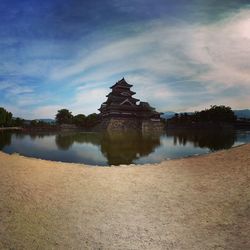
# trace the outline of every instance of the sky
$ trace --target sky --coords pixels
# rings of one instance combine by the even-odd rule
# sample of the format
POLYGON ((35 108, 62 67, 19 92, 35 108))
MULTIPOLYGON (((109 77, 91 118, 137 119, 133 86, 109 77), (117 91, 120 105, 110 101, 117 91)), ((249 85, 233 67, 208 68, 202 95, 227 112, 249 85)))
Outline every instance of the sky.
POLYGON ((110 92, 109 87, 123 77, 132 85, 138 99, 148 102, 159 111, 189 112, 208 108, 212 105, 226 105, 236 109, 250 108, 250 0, 143 0, 42 0, 0 0, 0 105, 13 113, 14 117, 22 117, 27 119, 54 118, 58 109, 67 108, 75 115, 80 113, 87 114, 95 112, 106 99, 105 95, 110 92))

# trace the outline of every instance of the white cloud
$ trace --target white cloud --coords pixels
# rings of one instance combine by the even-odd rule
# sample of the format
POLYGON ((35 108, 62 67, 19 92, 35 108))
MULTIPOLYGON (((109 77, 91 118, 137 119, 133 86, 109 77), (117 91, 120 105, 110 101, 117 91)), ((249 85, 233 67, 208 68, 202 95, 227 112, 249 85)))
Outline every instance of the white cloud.
POLYGON ((26 86, 15 85, 14 83, 14 85, 12 84, 11 88, 8 89, 7 92, 8 95, 14 96, 22 94, 32 93, 34 91, 33 88, 26 86))
POLYGON ((150 72, 158 77, 164 77, 180 75, 182 77, 198 76, 197 80, 205 80, 213 82, 220 82, 227 85, 239 80, 239 84, 245 84, 249 76, 249 65, 248 60, 250 53, 249 39, 250 37, 250 26, 247 25, 250 20, 248 17, 250 11, 243 11, 238 14, 226 20, 208 25, 186 25, 180 24, 173 27, 169 27, 164 23, 155 23, 151 24, 148 30, 132 37, 126 37, 118 41, 113 42, 98 50, 94 51, 84 59, 69 67, 57 70, 53 72, 52 77, 59 79, 76 75, 80 73, 84 74, 82 81, 86 80, 106 78, 111 75, 132 70, 143 70, 150 72), (207 70, 200 72, 200 66, 206 66, 207 70), (85 73, 93 67, 96 67, 93 73, 85 73), (228 72, 232 76, 228 80, 228 72), (103 70, 103 68, 109 71, 103 70))
POLYGON ((59 110, 65 107, 63 107, 59 105, 49 105, 45 106, 42 106, 33 110, 32 113, 32 119, 47 118, 55 118, 55 114, 56 115, 58 110, 59 110))
POLYGON ((12 83, 4 81, 5 82, 1 82, 0 85, 0 90, 4 90, 12 86, 12 83))
MULTIPOLYGON (((169 110, 192 110, 212 104, 221 104, 230 105, 234 108, 245 108, 250 106, 247 98, 250 94, 250 45, 250 10, 242 10, 232 14, 226 19, 208 24, 199 24, 177 23, 173 26, 163 21, 159 22, 155 21, 139 27, 137 35, 124 34, 123 38, 116 39, 111 36, 111 42, 98 49, 86 52, 86 48, 80 51, 78 55, 72 56, 71 60, 55 60, 41 59, 43 54, 47 56, 55 51, 55 55, 59 55, 63 46, 50 46, 45 42, 34 44, 30 47, 30 53, 26 50, 26 55, 33 55, 41 46, 41 51, 37 52, 37 58, 33 66, 30 60, 24 65, 13 67, 18 73, 22 72, 29 75, 42 75, 46 82, 52 83, 65 84, 72 87, 72 91, 77 90, 74 100, 68 99, 68 108, 76 114, 81 113, 89 114, 97 111, 109 90, 109 86, 124 76, 130 83, 134 85, 134 89, 137 93, 136 97, 144 101, 148 101, 160 111, 169 110), (231 89, 241 90, 234 94, 226 96, 225 92, 231 89), (69 65, 69 61, 75 62, 69 65), (197 87, 193 87, 195 82, 197 87)), ((20 100, 19 105, 32 104, 33 89, 28 87, 10 88, 7 82, 0 86, 0 90, 8 90, 12 96, 19 96, 26 93, 27 100, 20 100)), ((55 113, 62 106, 56 105, 41 107, 33 111, 32 116, 54 117, 55 113)))
POLYGON ((208 69, 206 72, 202 72, 199 76, 199 80, 208 82, 211 86, 220 84, 221 86, 225 88, 237 85, 238 86, 250 86, 249 80, 250 78, 250 65, 249 61, 250 53, 250 26, 247 27, 246 23, 250 24, 249 17, 250 11, 243 11, 230 18, 209 26, 200 27, 199 32, 193 34, 193 43, 190 50, 187 53, 189 58, 196 61, 201 64, 207 65, 208 69))
POLYGON ((80 87, 76 96, 74 103, 73 102, 70 106, 70 109, 73 110, 75 115, 80 113, 89 114, 95 112, 97 112, 97 109, 100 108, 101 103, 105 101, 105 97, 108 93, 108 89, 104 88, 97 88, 88 90, 84 90, 86 89, 80 87))
MULTIPOLYGON (((149 23, 149 29, 132 37, 125 37, 121 40, 115 41, 91 53, 85 58, 69 67, 65 68, 57 69, 53 71, 51 77, 58 80, 69 77, 73 78, 72 84, 80 85, 83 84, 86 91, 89 85, 90 90, 82 94, 77 94, 76 99, 76 103, 83 103, 82 108, 88 106, 88 110, 92 112, 98 107, 103 99, 102 92, 105 92, 102 86, 117 75, 126 77, 130 83, 134 84, 137 92, 137 96, 143 100, 145 99, 161 109, 169 105, 173 108, 175 98, 178 107, 178 98, 181 98, 180 92, 175 89, 174 81, 171 78, 177 79, 177 83, 182 81, 182 86, 195 100, 196 89, 194 88, 189 90, 190 82, 195 81, 199 83, 204 89, 203 94, 210 95, 212 100, 215 94, 220 92, 224 100, 228 101, 228 105, 233 104, 237 106, 246 107, 247 102, 238 102, 238 106, 233 96, 229 97, 223 97, 223 93, 226 89, 238 86, 240 88, 246 88, 249 92, 250 66, 249 60, 250 56, 250 28, 249 10, 245 10, 219 22, 206 25, 197 25, 177 24, 171 27, 161 22, 149 23), (90 101, 94 86, 100 94, 94 95, 93 101, 90 101)), ((195 101, 193 105, 189 102, 189 108, 198 107, 195 101)), ((185 103, 183 99, 179 104, 185 103)), ((213 103, 218 102, 214 98, 213 103)))

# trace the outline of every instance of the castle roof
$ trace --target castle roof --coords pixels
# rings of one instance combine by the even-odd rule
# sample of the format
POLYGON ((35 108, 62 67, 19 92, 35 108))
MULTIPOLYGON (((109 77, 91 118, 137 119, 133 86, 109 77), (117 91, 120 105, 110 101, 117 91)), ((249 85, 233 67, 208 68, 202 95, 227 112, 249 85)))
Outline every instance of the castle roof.
POLYGON ((112 86, 110 88, 112 89, 116 87, 127 88, 131 88, 133 85, 128 84, 124 78, 123 78, 117 82, 112 86))
POLYGON ((127 90, 123 91, 114 91, 110 92, 107 96, 106 94, 106 97, 115 96, 126 97, 130 97, 136 94, 136 93, 130 90, 127 90))
POLYGON ((129 97, 129 98, 122 96, 124 97, 120 96, 116 96, 110 95, 108 98, 107 103, 111 103, 112 102, 120 104, 125 100, 128 99, 132 102, 135 103, 139 101, 140 100, 132 97, 129 97))
POLYGON ((125 116, 136 117, 140 119, 148 119, 154 117, 159 118, 160 114, 152 107, 151 107, 149 103, 145 102, 140 102, 138 105, 137 102, 141 100, 131 97, 136 93, 130 90, 133 85, 128 84, 124 78, 123 78, 117 82, 111 87, 112 91, 107 95, 107 100, 103 103, 99 109, 103 117, 112 116, 125 116))

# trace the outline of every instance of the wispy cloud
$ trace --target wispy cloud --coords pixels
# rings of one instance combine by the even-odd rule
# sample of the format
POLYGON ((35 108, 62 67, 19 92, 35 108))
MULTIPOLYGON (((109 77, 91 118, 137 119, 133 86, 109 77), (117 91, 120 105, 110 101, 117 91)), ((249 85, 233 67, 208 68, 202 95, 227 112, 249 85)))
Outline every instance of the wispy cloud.
MULTIPOLYGON (((180 23, 170 27, 163 22, 150 22, 147 30, 143 31, 132 37, 128 36, 113 42, 91 53, 83 59, 69 67, 65 68, 57 69, 52 73, 51 77, 56 80, 65 79, 72 79, 73 84, 98 88, 99 84, 95 82, 100 81, 100 88, 103 89, 102 83, 114 78, 115 75, 120 77, 125 76, 135 87, 138 91, 139 96, 152 102, 160 109, 169 108, 180 108, 177 104, 185 106, 185 101, 180 101, 177 99, 183 97, 195 99, 193 102, 187 101, 188 108, 194 108, 198 106, 197 102, 201 102, 203 97, 209 95, 209 102, 218 102, 218 94, 220 94, 220 99, 239 107, 247 106, 248 102, 238 102, 234 100, 245 94, 245 91, 249 92, 250 66, 248 59, 250 56, 250 47, 248 46, 250 41, 250 28, 249 10, 243 10, 217 23, 212 23, 204 25, 193 25, 180 23), (222 92, 230 88, 242 88, 242 93, 237 96, 225 97, 222 92), (182 94, 179 90, 181 84, 182 94), (191 83, 196 83, 196 87, 191 83), (174 99, 176 103, 174 106, 174 99)), ((97 101, 101 102, 101 97, 97 101)))
MULTIPOLYGON (((143 9, 136 8, 142 4, 142 0, 122 2, 114 0, 107 3, 110 8, 111 20, 105 11, 105 31, 99 28, 95 29, 95 21, 100 21, 100 15, 93 20, 92 12, 85 13, 89 18, 83 18, 81 4, 76 4, 72 7, 77 15, 73 21, 64 7, 54 14, 57 22, 47 29, 55 36, 23 38, 19 40, 9 36, 0 39, 1 60, 0 65, 0 96, 3 103, 13 108, 14 101, 18 107, 14 110, 20 112, 21 108, 25 107, 27 111, 26 115, 32 117, 39 116, 53 117, 55 112, 61 107, 69 108, 75 113, 87 113, 96 112, 100 105, 105 99, 105 95, 109 90, 109 86, 124 76, 133 85, 139 99, 149 102, 160 111, 168 110, 181 111, 198 109, 211 104, 222 104, 230 105, 234 108, 244 108, 249 107, 248 97, 250 93, 250 59, 250 9, 245 6, 241 10, 235 1, 230 0, 230 6, 237 6, 237 11, 230 12, 231 8, 226 8, 226 1, 222 1, 218 4, 223 15, 211 4, 198 4, 196 0, 189 5, 185 4, 180 5, 159 0, 158 5, 148 1, 144 1, 143 9), (181 12, 193 8, 188 17, 181 12), (200 18, 207 12, 206 22, 200 18), (64 36, 71 31, 75 33, 70 37, 64 36), (120 15, 126 20, 132 15, 130 20, 124 23, 120 15), (83 21, 73 26, 78 18, 83 21), (192 12, 195 17, 195 21, 190 20, 192 12), (57 18, 61 10, 63 19, 57 18), (78 30, 82 23, 84 31, 78 30), (213 21, 207 21, 215 17, 213 21), (93 23, 89 24, 90 18, 93 23)), ((49 20, 52 16, 46 16, 49 20)))
POLYGON ((58 110, 59 110, 65 107, 63 107, 59 105, 44 105, 46 106, 41 106, 37 108, 33 109, 32 115, 32 119, 45 118, 55 118, 55 114, 56 115, 58 110))
POLYGON ((93 112, 96 112, 97 114, 97 109, 100 108, 101 102, 105 101, 105 97, 108 93, 108 89, 106 88, 99 88, 87 89, 89 90, 79 88, 74 101, 70 106, 70 109, 74 111, 74 114, 77 114, 82 113, 89 114, 93 112))

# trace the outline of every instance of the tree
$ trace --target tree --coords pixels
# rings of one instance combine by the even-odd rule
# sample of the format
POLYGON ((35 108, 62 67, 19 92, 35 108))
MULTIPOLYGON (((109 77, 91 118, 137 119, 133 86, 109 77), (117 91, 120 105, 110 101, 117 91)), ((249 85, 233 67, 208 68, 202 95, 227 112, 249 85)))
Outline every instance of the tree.
POLYGON ((85 126, 89 128, 96 126, 99 122, 99 118, 98 114, 94 113, 92 114, 91 114, 86 117, 86 124, 85 126))
POLYGON ((30 124, 32 127, 36 127, 38 125, 38 121, 36 120, 32 120, 30 123, 30 124))
POLYGON ((236 121, 236 117, 234 113, 230 107, 222 105, 218 106, 214 105, 209 108, 211 109, 206 109, 198 112, 198 111, 192 114, 186 114, 188 113, 180 114, 175 114, 175 116, 167 120, 169 124, 174 124, 183 125, 187 126, 199 123, 208 123, 219 124, 220 122, 225 123, 232 123, 236 121))
POLYGON ((75 116, 74 115, 73 121, 76 126, 80 127, 84 127, 86 123, 86 116, 83 114, 79 114, 75 116))
POLYGON ((208 113, 209 119, 212 121, 219 121, 230 122, 234 122, 236 119, 236 117, 234 113, 231 108, 232 107, 224 106, 225 105, 218 106, 214 105, 210 107, 211 108, 207 111, 208 113))
POLYGON ((12 113, 7 111, 8 110, 3 109, 5 108, 0 107, 0 126, 11 126, 12 122, 12 113))
POLYGON ((13 120, 13 125, 19 127, 23 126, 24 124, 24 119, 22 119, 18 117, 13 120))
POLYGON ((72 124, 73 122, 73 116, 71 112, 67 109, 62 109, 57 111, 59 112, 56 115, 56 122, 59 124, 72 124))

